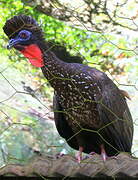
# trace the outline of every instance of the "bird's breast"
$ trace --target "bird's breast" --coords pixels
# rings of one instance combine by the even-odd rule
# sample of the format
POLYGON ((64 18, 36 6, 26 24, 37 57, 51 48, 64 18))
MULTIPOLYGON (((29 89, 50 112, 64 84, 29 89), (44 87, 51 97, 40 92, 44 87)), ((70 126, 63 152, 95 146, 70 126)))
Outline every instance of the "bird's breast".
POLYGON ((68 80, 61 82, 61 84, 58 90, 57 91, 58 96, 59 94, 60 99, 60 103, 64 110, 65 115, 68 122, 72 127, 79 129, 82 127, 84 128, 85 127, 96 128, 100 127, 100 121, 96 103, 94 99, 94 94, 92 94, 91 86, 87 84, 88 83, 82 81, 82 83, 75 83, 75 81, 67 81, 68 80))
POLYGON ((75 128, 80 129, 80 127, 82 127, 99 128, 101 126, 101 122, 99 116, 99 114, 97 108, 97 104, 95 100, 95 96, 98 90, 99 91, 101 90, 100 89, 96 83, 92 81, 92 77, 85 70, 85 72, 73 65, 67 64, 63 64, 63 62, 59 62, 53 61, 46 65, 48 69, 45 71, 45 75, 56 92, 59 98, 60 103, 62 107, 67 120, 69 124, 73 129, 75 128))

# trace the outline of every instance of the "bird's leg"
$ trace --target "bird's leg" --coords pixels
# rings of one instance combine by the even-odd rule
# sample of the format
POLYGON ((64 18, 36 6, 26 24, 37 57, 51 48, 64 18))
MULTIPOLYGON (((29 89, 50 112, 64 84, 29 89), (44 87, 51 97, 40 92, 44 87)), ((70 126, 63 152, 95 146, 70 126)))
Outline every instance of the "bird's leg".
POLYGON ((101 150, 101 155, 104 162, 106 161, 108 156, 107 156, 104 146, 104 144, 103 144, 100 146, 101 150))
POLYGON ((117 157, 115 156, 109 156, 111 157, 107 156, 103 143, 100 147, 101 149, 101 155, 104 162, 108 159, 117 159, 117 157))
POLYGON ((79 164, 81 162, 82 158, 82 153, 84 148, 81 146, 79 148, 79 152, 77 152, 76 157, 76 158, 79 164))

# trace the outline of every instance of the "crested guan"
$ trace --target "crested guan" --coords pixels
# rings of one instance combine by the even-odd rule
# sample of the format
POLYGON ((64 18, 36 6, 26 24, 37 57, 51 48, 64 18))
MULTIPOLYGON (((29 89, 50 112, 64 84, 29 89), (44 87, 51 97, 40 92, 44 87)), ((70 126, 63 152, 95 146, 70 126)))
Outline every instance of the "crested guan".
POLYGON ((59 133, 67 142, 71 147, 79 151, 77 155, 77 158, 80 163, 82 152, 89 153, 94 152, 102 155, 103 160, 106 160, 107 156, 113 156, 122 151, 131 153, 133 134, 133 122, 126 100, 124 91, 120 91, 110 78, 103 72, 89 66, 78 63, 67 63, 62 60, 62 55, 52 51, 49 44, 45 40, 44 35, 41 28, 38 24, 32 17, 24 15, 19 15, 7 20, 3 28, 5 33, 9 38, 8 48, 14 47, 27 58, 28 58, 31 64, 36 67, 41 68, 44 75, 54 89, 55 93, 54 102, 54 116, 57 129, 59 133))

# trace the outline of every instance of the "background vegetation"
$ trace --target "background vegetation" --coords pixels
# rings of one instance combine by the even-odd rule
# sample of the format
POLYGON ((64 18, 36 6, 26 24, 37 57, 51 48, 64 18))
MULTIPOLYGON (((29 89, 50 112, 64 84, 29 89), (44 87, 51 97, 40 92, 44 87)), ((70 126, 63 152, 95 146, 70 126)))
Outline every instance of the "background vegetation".
MULTIPOLYGON (((79 55, 84 59, 84 63, 97 68, 107 73, 121 89, 127 90, 132 100, 127 100, 130 107, 134 121, 135 129, 133 148, 133 153, 137 156, 138 142, 138 116, 137 112, 138 96, 138 60, 137 56, 138 52, 137 46, 138 38, 136 32, 134 31, 123 28, 115 32, 88 31, 87 29, 76 28, 40 12, 34 7, 23 3, 21 0, 4 0, 0 2, 0 71, 0 164, 1 166, 9 162, 18 162, 23 163, 33 156, 35 153, 54 154, 59 152, 70 153, 75 153, 72 149, 68 147, 64 141, 58 134, 55 128, 53 120, 52 103, 53 90, 43 76, 40 69, 31 66, 23 56, 13 49, 9 51, 6 47, 8 40, 2 29, 7 19, 15 15, 22 14, 30 15, 36 19, 44 30, 46 40, 52 40, 65 46, 72 55, 79 55)), ((132 12, 131 6, 133 7, 132 3, 128 12, 132 12)))

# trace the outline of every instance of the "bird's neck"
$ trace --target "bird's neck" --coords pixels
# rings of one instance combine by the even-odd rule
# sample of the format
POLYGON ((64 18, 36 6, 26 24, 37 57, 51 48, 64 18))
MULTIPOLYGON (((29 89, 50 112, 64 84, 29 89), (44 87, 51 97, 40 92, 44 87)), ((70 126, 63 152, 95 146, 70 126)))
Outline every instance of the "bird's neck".
POLYGON ((55 90, 59 87, 62 80, 63 82, 63 78, 66 78, 66 68, 67 64, 68 63, 64 62, 57 57, 50 49, 52 49, 46 44, 48 43, 41 43, 39 46, 42 52, 43 56, 43 60, 44 66, 41 68, 44 75, 51 85, 55 90))

